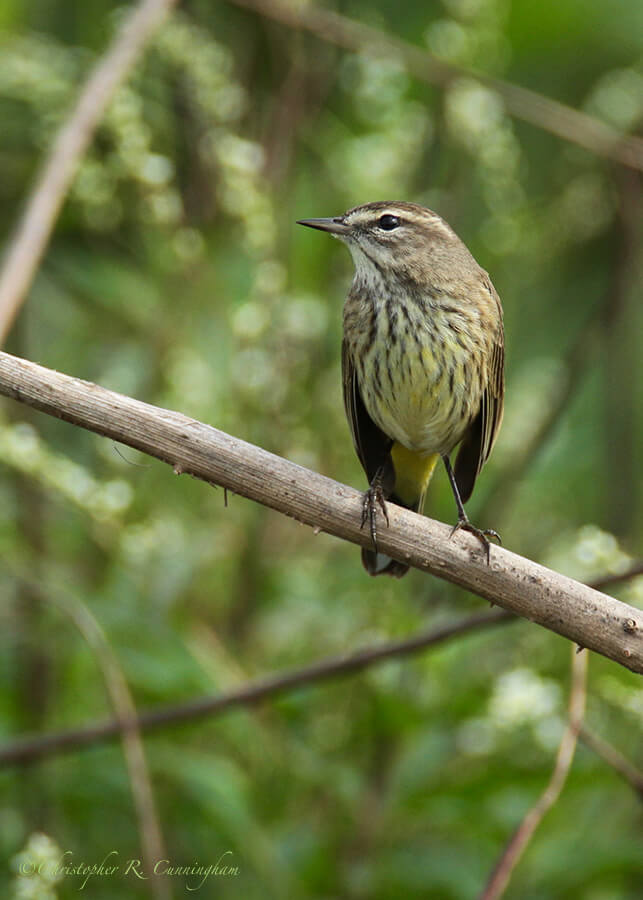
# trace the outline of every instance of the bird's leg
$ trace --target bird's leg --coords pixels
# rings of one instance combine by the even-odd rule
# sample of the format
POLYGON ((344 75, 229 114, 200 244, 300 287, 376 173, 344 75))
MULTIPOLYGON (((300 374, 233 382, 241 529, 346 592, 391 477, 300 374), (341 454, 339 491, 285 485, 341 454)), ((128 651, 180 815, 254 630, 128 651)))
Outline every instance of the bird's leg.
POLYGON ((478 538, 485 550, 486 554, 487 565, 489 565, 490 559, 490 543, 489 538, 493 538, 501 544, 502 542, 498 533, 492 529, 479 529, 470 522, 461 499, 453 470, 449 459, 447 455, 443 455, 443 461, 448 475, 458 511, 458 522, 453 526, 450 537, 460 529, 468 531, 478 538))
POLYGON ((387 526, 389 525, 389 519, 385 501, 383 485, 384 467, 380 467, 376 472, 364 497, 362 511, 361 527, 363 528, 368 520, 373 546, 374 553, 377 553, 377 529, 376 525, 377 513, 377 505, 379 505, 385 517, 387 526))

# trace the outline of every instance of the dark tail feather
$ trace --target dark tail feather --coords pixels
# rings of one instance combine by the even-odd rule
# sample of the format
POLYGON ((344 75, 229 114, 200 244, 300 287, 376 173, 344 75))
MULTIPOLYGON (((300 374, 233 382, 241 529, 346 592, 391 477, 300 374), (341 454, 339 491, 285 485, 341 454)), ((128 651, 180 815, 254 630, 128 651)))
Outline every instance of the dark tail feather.
MULTIPOLYGON (((362 563, 366 571, 372 576, 383 575, 385 574, 394 577, 399 578, 406 574, 410 567, 406 564, 393 559, 385 554, 366 548, 362 548, 362 563)), ((404 503, 396 495, 392 495, 386 502, 390 502, 413 511, 418 512, 423 504, 424 496, 420 497, 415 503, 411 504, 404 503)))
POLYGON ((386 574, 398 578, 402 577, 408 570, 409 566, 403 563, 397 561, 381 553, 377 553, 373 550, 362 548, 362 562, 365 569, 369 574, 373 576, 386 574))

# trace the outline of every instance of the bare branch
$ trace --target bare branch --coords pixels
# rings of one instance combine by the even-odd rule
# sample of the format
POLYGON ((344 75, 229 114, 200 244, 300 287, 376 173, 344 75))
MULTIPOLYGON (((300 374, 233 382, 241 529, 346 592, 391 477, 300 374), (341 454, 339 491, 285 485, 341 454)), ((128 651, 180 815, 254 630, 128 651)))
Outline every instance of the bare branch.
MULTIPOLYGON (((270 507, 327 533, 363 546, 370 545, 370 535, 360 527, 363 494, 179 413, 153 406, 0 352, 0 392, 35 408, 138 449, 172 465, 176 474, 187 473, 270 507)), ((379 541, 381 552, 459 585, 500 606, 602 654, 636 672, 643 673, 643 617, 641 611, 500 547, 494 547, 488 566, 475 536, 459 533, 451 537, 451 527, 389 503, 390 527, 381 530, 379 541)))
POLYGON ((142 0, 126 19, 104 56, 98 62, 83 89, 75 109, 60 131, 44 164, 9 246, 0 277, 0 347, 4 342, 13 321, 30 287, 49 240, 56 219, 81 160, 112 97, 140 55, 145 46, 176 0, 142 0))
MULTIPOLYGON (((381 662, 412 655, 441 644, 457 636, 520 619, 503 610, 475 614, 458 622, 414 635, 406 639, 386 642, 345 655, 331 657, 291 671, 280 673, 250 682, 221 694, 155 710, 140 713, 136 722, 137 727, 145 731, 191 721, 206 716, 216 716, 232 708, 249 706, 290 691, 334 678, 347 676, 381 662)), ((116 738, 124 727, 121 720, 109 720, 105 722, 43 736, 17 740, 0 748, 0 767, 26 763, 116 738)))
POLYGON ((480 900, 497 900, 503 895, 514 869, 535 832, 544 817, 558 799, 566 781, 574 756, 585 708, 588 655, 585 651, 578 653, 572 649, 572 674, 569 707, 568 723, 560 743, 555 766, 548 785, 536 803, 528 812, 514 833, 495 868, 488 883, 480 896, 480 900))
POLYGON ((310 5, 298 5, 271 0, 227 0, 235 5, 249 9, 292 28, 310 32, 322 40, 354 52, 360 52, 373 56, 392 58, 402 63, 413 76, 419 80, 442 86, 458 78, 472 78, 498 93, 511 115, 599 155, 635 169, 643 170, 643 139, 621 134, 605 123, 573 108, 523 87, 439 60, 426 51, 373 27, 334 12, 310 5))
MULTIPOLYGON (((249 706, 288 692, 335 678, 347 676, 392 659, 414 655, 470 632, 522 620, 505 610, 472 615, 458 622, 423 632, 406 639, 391 641, 357 651, 347 656, 332 657, 302 668, 249 683, 223 694, 140 713, 136 721, 137 728, 144 731, 185 723, 205 716, 215 716, 240 706, 249 706)), ((127 724, 117 719, 104 722, 32 738, 21 738, 0 748, 0 767, 30 763, 51 756, 115 739, 127 724)), ((639 791, 643 789, 643 776, 613 747, 584 728, 580 732, 581 739, 639 791)), ((603 577, 592 582, 592 586, 625 581, 640 574, 642 566, 639 562, 620 575, 603 577)))

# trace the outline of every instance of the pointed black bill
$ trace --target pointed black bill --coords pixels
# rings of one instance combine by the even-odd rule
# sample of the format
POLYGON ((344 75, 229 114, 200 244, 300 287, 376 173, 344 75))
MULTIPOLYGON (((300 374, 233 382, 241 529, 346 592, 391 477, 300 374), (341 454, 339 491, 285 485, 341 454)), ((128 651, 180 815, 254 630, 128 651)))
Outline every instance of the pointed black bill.
POLYGON ((342 217, 336 217, 332 218, 315 218, 296 221, 298 224, 324 231, 337 235, 343 235, 347 233, 348 229, 342 217))

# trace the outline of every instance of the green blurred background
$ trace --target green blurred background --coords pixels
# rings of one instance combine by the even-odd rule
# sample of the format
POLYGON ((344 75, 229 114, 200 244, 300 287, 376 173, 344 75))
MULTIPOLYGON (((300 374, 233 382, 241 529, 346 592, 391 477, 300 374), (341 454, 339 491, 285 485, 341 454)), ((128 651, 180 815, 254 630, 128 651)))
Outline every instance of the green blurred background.
MULTIPOLYGON (((417 82, 400 63, 354 54, 224 3, 191 0, 168 20, 113 103, 77 176, 32 291, 6 346, 8 351, 158 405, 176 409, 346 483, 365 487, 342 411, 340 380, 341 307, 353 270, 340 244, 293 225, 297 218, 335 214, 376 199, 413 199, 443 214, 490 273, 505 305, 508 399, 503 432, 468 509, 476 522, 500 531, 507 547, 582 579, 620 570, 640 552, 643 425, 640 176, 508 116, 496 94, 465 77, 440 88, 417 82)), ((446 622, 484 607, 480 599, 415 571, 400 581, 367 578, 357 549, 235 496, 186 478, 132 451, 3 399, 0 404, 1 724, 3 737, 59 730, 113 715, 97 658, 70 619, 69 604, 86 604, 104 630, 139 708, 182 702, 269 673, 446 622)), ((168 857, 173 864, 214 864, 227 850, 240 875, 208 879, 200 895, 227 898, 471 898, 480 890, 507 838, 547 782, 565 716, 570 654, 568 642, 524 621, 456 640, 426 654, 292 694, 276 702, 148 735, 145 746, 168 857)), ((643 5, 637 0, 542 0, 435 0, 418 6, 354 0, 336 8, 453 62, 529 87, 635 134, 643 115, 643 5)), ((107 1, 4 0, 0 12, 0 197, 3 239, 9 235, 44 153, 125 10, 107 1)), ((45 856, 69 850, 76 862, 98 863, 113 849, 121 861, 140 856, 140 840, 122 748, 116 742, 0 773, 1 895, 77 897, 77 879, 51 884, 15 875, 21 850, 45 856)), ((580 744, 568 785, 517 868, 508 897, 635 900, 643 884, 640 798, 596 756, 580 744)), ((637 677, 594 655, 590 663, 587 723, 641 766, 643 700, 637 677)), ((93 898, 150 896, 145 882, 94 878, 84 891, 93 898)), ((431 486, 426 513, 451 523, 455 509, 442 471, 431 486)), ((643 578, 615 591, 631 604, 643 601, 643 578)))

